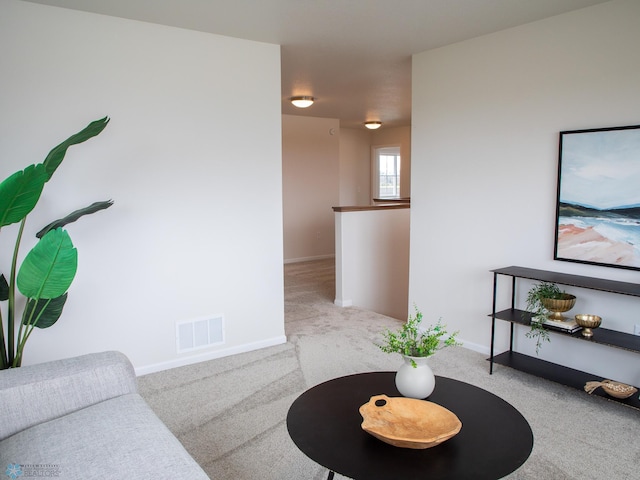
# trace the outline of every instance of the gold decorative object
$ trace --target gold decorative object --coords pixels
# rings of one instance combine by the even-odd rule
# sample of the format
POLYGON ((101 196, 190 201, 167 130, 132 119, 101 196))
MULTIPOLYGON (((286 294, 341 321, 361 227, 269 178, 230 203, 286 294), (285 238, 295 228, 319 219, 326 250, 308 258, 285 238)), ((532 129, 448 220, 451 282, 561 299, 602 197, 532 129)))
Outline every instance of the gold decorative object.
POLYGON ((558 321, 563 321, 567 319, 561 314, 572 309, 576 302, 576 298, 574 295, 563 293, 561 298, 557 299, 551 298, 541 298, 541 302, 546 309, 553 312, 547 316, 550 319, 558 321))
POLYGON ((635 387, 622 383, 606 379, 600 382, 594 381, 586 383, 584 389, 587 393, 591 394, 595 390, 600 387, 610 396, 620 399, 625 399, 633 395, 638 391, 635 387))
POLYGON ((359 410, 363 418, 362 429, 384 442, 394 446, 413 449, 425 449, 433 447, 455 436, 462 429, 462 424, 456 415, 447 409, 435 403, 422 400, 400 397, 388 397, 384 395, 371 396, 369 402, 361 406, 359 410))
POLYGON ((578 325, 583 328, 582 333, 583 337, 590 338, 594 335, 592 330, 600 326, 602 319, 600 316, 588 314, 575 314, 575 320, 578 325))

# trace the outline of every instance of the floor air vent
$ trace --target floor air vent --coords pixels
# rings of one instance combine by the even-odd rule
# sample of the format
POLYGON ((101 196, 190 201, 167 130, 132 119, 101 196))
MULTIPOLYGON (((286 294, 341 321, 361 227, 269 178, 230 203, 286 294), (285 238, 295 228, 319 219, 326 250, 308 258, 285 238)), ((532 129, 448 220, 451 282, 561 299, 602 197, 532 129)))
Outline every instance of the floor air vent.
POLYGON ((224 320, 222 315, 218 316, 203 318, 176 323, 177 347, 177 352, 179 353, 202 349, 210 346, 224 343, 224 320))

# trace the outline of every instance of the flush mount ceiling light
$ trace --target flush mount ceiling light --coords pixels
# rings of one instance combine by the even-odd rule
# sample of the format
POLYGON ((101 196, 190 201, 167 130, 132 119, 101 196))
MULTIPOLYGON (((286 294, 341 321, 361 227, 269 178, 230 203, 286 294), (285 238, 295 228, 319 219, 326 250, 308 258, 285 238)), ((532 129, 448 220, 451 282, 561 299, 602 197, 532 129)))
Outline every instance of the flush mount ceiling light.
POLYGON ((377 121, 368 121, 364 123, 365 127, 369 129, 377 129, 381 127, 382 123, 383 122, 377 121))
POLYGON ((291 103, 295 106, 299 108, 306 108, 312 105, 315 101, 314 97, 310 96, 295 96, 290 98, 291 103))

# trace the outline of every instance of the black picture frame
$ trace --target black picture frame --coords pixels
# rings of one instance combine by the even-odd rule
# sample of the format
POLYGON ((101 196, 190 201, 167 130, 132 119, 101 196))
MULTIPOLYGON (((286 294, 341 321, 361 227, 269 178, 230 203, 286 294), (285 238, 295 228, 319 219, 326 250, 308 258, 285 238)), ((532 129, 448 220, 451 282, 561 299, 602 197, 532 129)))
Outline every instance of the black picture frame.
POLYGON ((625 269, 640 270, 640 125, 564 131, 559 132, 559 145, 554 260, 573 262, 625 269))

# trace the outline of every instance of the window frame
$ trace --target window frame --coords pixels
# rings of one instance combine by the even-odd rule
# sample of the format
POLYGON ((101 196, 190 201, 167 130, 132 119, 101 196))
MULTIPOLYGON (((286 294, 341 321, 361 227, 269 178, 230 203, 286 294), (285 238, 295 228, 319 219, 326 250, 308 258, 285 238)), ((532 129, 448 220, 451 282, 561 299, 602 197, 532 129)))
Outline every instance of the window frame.
POLYGON ((391 144, 387 145, 375 145, 371 147, 371 181, 372 203, 377 199, 393 200, 401 198, 401 174, 402 164, 401 145, 397 144, 391 144), (390 196, 382 197, 380 190, 380 177, 381 175, 379 158, 382 154, 398 156, 397 190, 397 196, 390 196))

